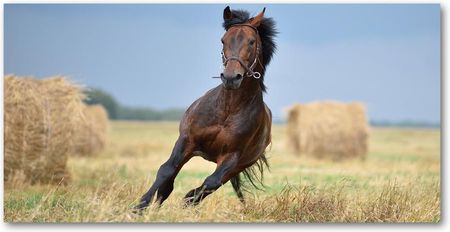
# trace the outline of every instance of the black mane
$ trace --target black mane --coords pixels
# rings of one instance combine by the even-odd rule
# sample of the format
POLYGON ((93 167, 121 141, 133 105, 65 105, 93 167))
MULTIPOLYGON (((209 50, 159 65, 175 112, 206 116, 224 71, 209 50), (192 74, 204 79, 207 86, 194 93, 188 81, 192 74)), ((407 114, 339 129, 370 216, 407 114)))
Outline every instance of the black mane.
MULTIPOLYGON (((266 91, 266 87, 264 84, 264 75, 266 67, 269 64, 276 49, 276 45, 274 39, 278 33, 275 28, 275 21, 271 18, 266 18, 264 17, 259 27, 257 28, 262 42, 262 55, 263 59, 262 60, 263 70, 261 74, 261 79, 260 83, 261 87, 264 92, 266 91)), ((232 10, 232 18, 223 22, 223 26, 225 30, 228 30, 232 25, 237 24, 242 24, 247 22, 251 19, 248 12, 243 10, 232 10)))

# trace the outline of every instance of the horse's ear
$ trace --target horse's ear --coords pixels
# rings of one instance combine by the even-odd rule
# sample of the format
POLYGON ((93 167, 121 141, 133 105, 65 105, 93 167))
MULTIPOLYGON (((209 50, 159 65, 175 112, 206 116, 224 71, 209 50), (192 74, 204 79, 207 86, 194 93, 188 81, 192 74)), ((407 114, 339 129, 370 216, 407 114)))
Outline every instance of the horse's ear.
POLYGON ((227 21, 225 20, 230 20, 232 17, 232 13, 229 6, 228 6, 224 9, 223 16, 224 20, 227 21))
POLYGON ((251 19, 250 24, 255 27, 258 27, 261 23, 264 17, 265 9, 265 7, 264 7, 262 12, 258 14, 258 15, 251 19))

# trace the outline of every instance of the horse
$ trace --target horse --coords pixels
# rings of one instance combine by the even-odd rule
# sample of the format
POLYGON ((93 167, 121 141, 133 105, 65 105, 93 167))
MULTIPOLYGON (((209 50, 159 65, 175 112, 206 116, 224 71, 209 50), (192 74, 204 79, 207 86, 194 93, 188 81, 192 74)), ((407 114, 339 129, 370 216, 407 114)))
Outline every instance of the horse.
POLYGON ((264 18, 265 8, 255 17, 250 18, 248 11, 238 10, 231 10, 228 5, 223 12, 223 25, 225 32, 221 40, 223 47, 222 53, 223 71, 220 75, 222 83, 209 91, 190 105, 181 120, 179 127, 179 136, 167 161, 160 166, 154 182, 149 189, 141 198, 139 204, 134 208, 140 211, 149 205, 157 193, 156 201, 160 205, 167 199, 173 190, 175 178, 183 166, 194 156, 200 156, 206 160, 217 164, 215 171, 205 179, 202 185, 188 192, 184 198, 184 206, 197 205, 207 196, 229 181, 241 202, 245 203, 242 191, 248 183, 257 188, 257 183, 262 184, 264 168, 269 166, 265 153, 266 148, 271 142, 271 135, 272 113, 263 100, 263 93, 267 91, 264 82, 264 76, 267 65, 269 64, 276 49, 274 39, 277 32, 273 18, 264 18), (245 183, 240 177, 247 178, 245 183))

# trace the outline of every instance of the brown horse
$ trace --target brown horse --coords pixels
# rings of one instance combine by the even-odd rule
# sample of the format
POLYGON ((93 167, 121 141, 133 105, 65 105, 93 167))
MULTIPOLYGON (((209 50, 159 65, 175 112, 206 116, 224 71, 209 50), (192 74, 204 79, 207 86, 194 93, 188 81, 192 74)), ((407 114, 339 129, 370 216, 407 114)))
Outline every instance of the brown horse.
POLYGON ((184 164, 194 156, 200 156, 217 164, 216 170, 209 176, 205 180, 201 186, 190 191, 185 197, 185 205, 193 205, 197 204, 208 195, 230 180, 235 191, 240 200, 244 201, 241 189, 243 183, 240 178, 241 172, 255 188, 255 180, 261 182, 263 174, 263 165, 268 166, 264 151, 271 141, 271 112, 263 100, 263 93, 266 89, 263 82, 265 70, 271 59, 276 47, 273 39, 276 34, 274 21, 270 18, 264 18, 264 10, 254 18, 249 18, 249 13, 245 11, 230 10, 227 6, 223 12, 224 21, 223 25, 226 31, 222 39, 223 47, 222 55, 224 70, 221 76, 222 84, 209 91, 190 106, 185 113, 180 123, 179 130, 180 135, 174 146, 171 156, 158 170, 156 179, 150 188, 142 197, 136 209, 143 209, 149 205, 156 193, 159 204, 168 198, 173 189, 174 179, 184 164))

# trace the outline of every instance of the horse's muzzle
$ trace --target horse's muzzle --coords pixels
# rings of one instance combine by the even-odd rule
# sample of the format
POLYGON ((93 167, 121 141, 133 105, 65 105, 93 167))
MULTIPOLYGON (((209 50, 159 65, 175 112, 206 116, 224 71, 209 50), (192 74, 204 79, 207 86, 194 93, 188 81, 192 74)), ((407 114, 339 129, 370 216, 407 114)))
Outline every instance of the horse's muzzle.
POLYGON ((243 77, 241 74, 238 74, 232 77, 229 77, 225 76, 222 72, 221 77, 221 79, 225 88, 228 89, 237 89, 240 87, 243 77))

